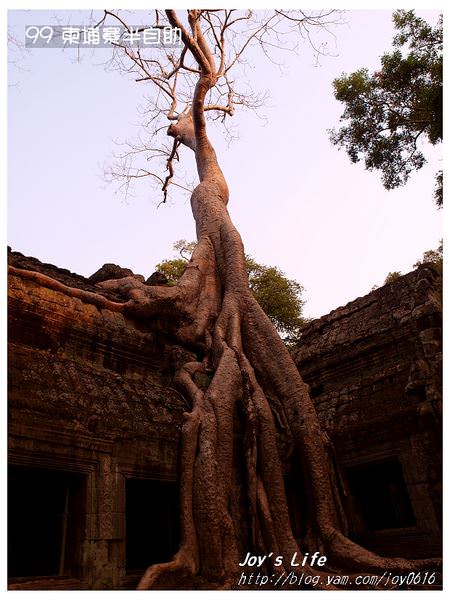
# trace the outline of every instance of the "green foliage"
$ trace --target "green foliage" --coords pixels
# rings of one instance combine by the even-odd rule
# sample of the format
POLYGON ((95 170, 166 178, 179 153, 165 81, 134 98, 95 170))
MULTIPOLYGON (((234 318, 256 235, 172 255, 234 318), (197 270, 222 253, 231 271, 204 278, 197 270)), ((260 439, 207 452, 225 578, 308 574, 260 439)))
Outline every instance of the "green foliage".
POLYGON ((172 259, 165 260, 160 263, 156 265, 155 269, 160 272, 164 274, 168 280, 168 285, 174 285, 182 275, 186 267, 188 261, 183 258, 176 258, 172 259))
POLYGON ((183 239, 176 241, 173 245, 173 249, 179 252, 181 258, 176 258, 164 260, 160 263, 156 265, 155 269, 165 275, 168 280, 168 285, 173 285, 180 279, 193 252, 196 246, 196 242, 188 242, 183 239))
POLYGON ((304 302, 301 296, 304 290, 303 286, 296 281, 288 279, 283 272, 276 267, 271 267, 257 263, 252 257, 246 255, 246 264, 249 277, 249 286, 261 307, 273 323, 280 335, 289 340, 293 340, 298 337, 299 329, 305 322, 302 313, 304 302))
MULTIPOLYGON (((413 266, 413 268, 417 268, 423 264, 428 263, 432 263, 441 267, 443 263, 443 240, 441 239, 439 244, 437 248, 433 250, 429 250, 424 252, 422 258, 418 260, 413 266)), ((397 280, 402 274, 400 271, 392 271, 394 272, 389 272, 384 281, 383 285, 391 283, 397 280)), ((372 292, 379 287, 378 285, 374 285, 371 289, 372 292)))
POLYGON ((414 265, 414 269, 425 263, 431 263, 442 266, 443 262, 443 241, 441 238, 439 246, 435 250, 429 250, 424 252, 422 258, 417 261, 414 265))
POLYGON ((436 203, 438 207, 442 207, 443 203, 443 172, 442 170, 437 173, 435 187, 433 196, 434 196, 435 203, 436 203))
POLYGON ((180 253, 181 257, 185 259, 185 260, 189 260, 196 246, 196 241, 188 242, 183 239, 176 241, 173 245, 173 249, 178 251, 180 253))
MULTIPOLYGON (((293 341, 298 337, 299 329, 305 322, 302 313, 304 302, 302 298, 303 287, 297 281, 288 279, 283 272, 276 267, 272 267, 257 263, 251 256, 246 256, 246 264, 249 277, 249 286, 261 307, 273 323, 279 333, 288 341, 293 341)), ((182 258, 176 258, 165 260, 156 265, 156 270, 165 274, 169 285, 174 285, 183 273, 190 257, 197 243, 179 239, 172 247, 181 254, 182 258)))
POLYGON ((398 279, 403 274, 399 271, 395 271, 393 272, 389 272, 385 279, 383 286, 384 285, 392 283, 398 279))
MULTIPOLYGON (((389 190, 405 184, 412 171, 420 169, 426 161, 417 144, 420 135, 433 145, 442 141, 443 134, 442 115, 443 94, 442 74, 443 25, 441 16, 436 27, 432 27, 412 11, 399 10, 393 13, 394 26, 398 32, 393 39, 394 51, 383 55, 381 59, 381 69, 371 75, 365 67, 349 75, 344 74, 333 82, 335 98, 346 105, 340 120, 342 128, 330 131, 330 138, 333 144, 345 148, 352 162, 359 162, 363 157, 368 170, 377 169, 381 171, 383 185, 389 190), (409 52, 405 53, 405 46, 409 47, 409 52)), ((434 196, 437 205, 442 206, 442 171, 437 176, 437 185, 434 196)))

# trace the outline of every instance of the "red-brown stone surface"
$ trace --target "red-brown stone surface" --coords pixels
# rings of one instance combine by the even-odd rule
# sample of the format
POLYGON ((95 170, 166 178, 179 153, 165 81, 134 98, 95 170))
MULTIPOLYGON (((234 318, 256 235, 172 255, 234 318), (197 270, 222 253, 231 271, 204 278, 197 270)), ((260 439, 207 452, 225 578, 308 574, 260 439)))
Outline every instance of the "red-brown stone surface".
MULTIPOLYGON (((10 276, 9 281, 9 460, 12 465, 80 473, 85 477, 86 508, 81 511, 80 524, 82 541, 78 550, 76 574, 78 583, 66 578, 67 588, 117 588, 126 585, 124 536, 125 482, 128 477, 176 481, 178 442, 184 399, 171 387, 170 358, 173 347, 163 337, 142 330, 122 315, 95 307, 17 276, 10 276)), ((95 287, 85 279, 13 254, 9 261, 21 268, 35 268, 72 286, 95 291, 95 287)), ((11 588, 38 587, 44 584, 16 581, 11 588)), ((62 586, 61 579, 49 580, 50 589, 62 586)))
MULTIPOLYGON (((25 576, 11 579, 10 589, 121 589, 134 586, 140 575, 126 564, 126 482, 136 480, 176 483, 179 434, 186 401, 171 387, 172 361, 182 349, 174 346, 171 339, 119 314, 81 301, 14 274, 9 280, 9 461, 13 467, 38 469, 82 478, 75 495, 76 534, 59 575, 43 578, 25 576)), ((441 270, 426 264, 415 271, 307 325, 293 356, 312 393, 321 422, 335 446, 337 459, 345 475, 375 465, 399 464, 415 522, 398 528, 370 530, 351 499, 353 538, 383 554, 415 557, 437 555, 440 550, 441 465, 440 461, 441 403, 441 270)), ((94 292, 99 291, 90 280, 17 253, 9 253, 9 262, 17 268, 39 271, 70 286, 94 292)), ((111 300, 121 300, 112 294, 103 293, 111 300)))
POLYGON ((310 386, 321 423, 334 443, 340 464, 349 469, 397 461, 401 466, 405 483, 416 521, 415 525, 398 530, 392 529, 369 531, 353 518, 354 537, 364 544, 383 554, 415 557, 437 555, 441 552, 441 499, 442 353, 442 268, 426 263, 414 271, 310 323, 303 331, 300 344, 294 353, 296 363, 304 379, 310 386))

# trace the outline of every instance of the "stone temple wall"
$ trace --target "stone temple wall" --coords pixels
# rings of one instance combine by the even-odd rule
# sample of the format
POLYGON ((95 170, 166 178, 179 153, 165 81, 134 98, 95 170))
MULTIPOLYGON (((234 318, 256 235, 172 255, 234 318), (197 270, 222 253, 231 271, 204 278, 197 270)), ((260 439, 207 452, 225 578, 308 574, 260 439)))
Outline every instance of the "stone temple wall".
POLYGON ((352 536, 366 546, 388 555, 419 556, 439 555, 441 548, 441 444, 442 334, 441 269, 432 264, 425 264, 414 271, 312 322, 304 329, 299 347, 294 352, 295 361, 304 379, 308 383, 322 424, 334 444, 338 461, 342 468, 352 495, 352 536))
MULTIPOLYGON (((146 564, 169 559, 177 545, 177 453, 184 401, 170 386, 169 367, 172 345, 162 337, 142 330, 120 314, 97 308, 17 276, 10 276, 9 281, 9 515, 11 589, 100 589, 133 587, 146 564), (140 541, 148 532, 154 540, 154 549, 140 548, 140 541)), ((89 281, 61 270, 12 254, 9 260, 17 266, 46 273, 75 287, 90 289, 89 281)))
MULTIPOLYGON (((171 386, 171 363, 181 350, 162 334, 155 334, 122 315, 87 304, 16 274, 9 277, 9 380, 9 551, 10 589, 133 589, 147 565, 168 560, 178 546, 177 456, 184 400, 171 386)), ((303 332, 302 342, 295 352, 295 359, 314 397, 321 421, 335 444, 337 459, 348 482, 352 536, 385 554, 412 556, 439 554, 440 534, 440 463, 441 317, 439 272, 429 264, 310 324, 303 332)), ((13 252, 8 255, 12 266, 44 273, 70 286, 95 291, 93 281, 13 252)))

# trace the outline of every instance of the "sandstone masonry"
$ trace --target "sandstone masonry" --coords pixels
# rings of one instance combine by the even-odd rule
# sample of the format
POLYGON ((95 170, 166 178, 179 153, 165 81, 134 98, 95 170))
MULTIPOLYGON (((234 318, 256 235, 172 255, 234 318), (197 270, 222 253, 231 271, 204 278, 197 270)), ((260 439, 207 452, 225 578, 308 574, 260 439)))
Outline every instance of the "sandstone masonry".
MULTIPOLYGON (((10 589, 133 589, 147 564, 168 560, 178 547, 177 463, 179 438, 185 399, 171 387, 172 363, 182 351, 169 337, 147 330, 143 324, 45 287, 14 274, 9 280, 9 543, 10 589)), ((441 467, 441 274, 434 265, 427 265, 307 325, 293 356, 311 390, 321 421, 335 447, 348 495, 352 537, 385 555, 430 556, 440 553, 441 467)), ((38 271, 72 286, 96 292, 94 281, 10 251, 9 262, 18 268, 38 271)))

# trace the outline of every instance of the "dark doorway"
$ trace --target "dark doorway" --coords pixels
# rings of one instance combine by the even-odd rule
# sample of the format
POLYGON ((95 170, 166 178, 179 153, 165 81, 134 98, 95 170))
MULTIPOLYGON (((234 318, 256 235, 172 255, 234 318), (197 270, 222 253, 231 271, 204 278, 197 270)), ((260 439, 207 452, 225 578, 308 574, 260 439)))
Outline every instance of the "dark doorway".
POLYGON ((77 555, 82 528, 81 517, 83 502, 84 478, 70 473, 20 467, 9 467, 8 474, 8 574, 10 578, 43 576, 74 575, 78 564, 77 555))
POLYGON ((179 543, 179 512, 178 491, 176 483, 150 480, 134 479, 127 479, 126 484, 126 567, 128 571, 145 569, 152 564, 169 561, 178 549, 179 543))
POLYGON ((385 462, 366 464, 351 468, 347 472, 350 489, 367 531, 407 527, 415 525, 415 518, 404 480, 402 466, 398 460, 394 459, 385 462))

